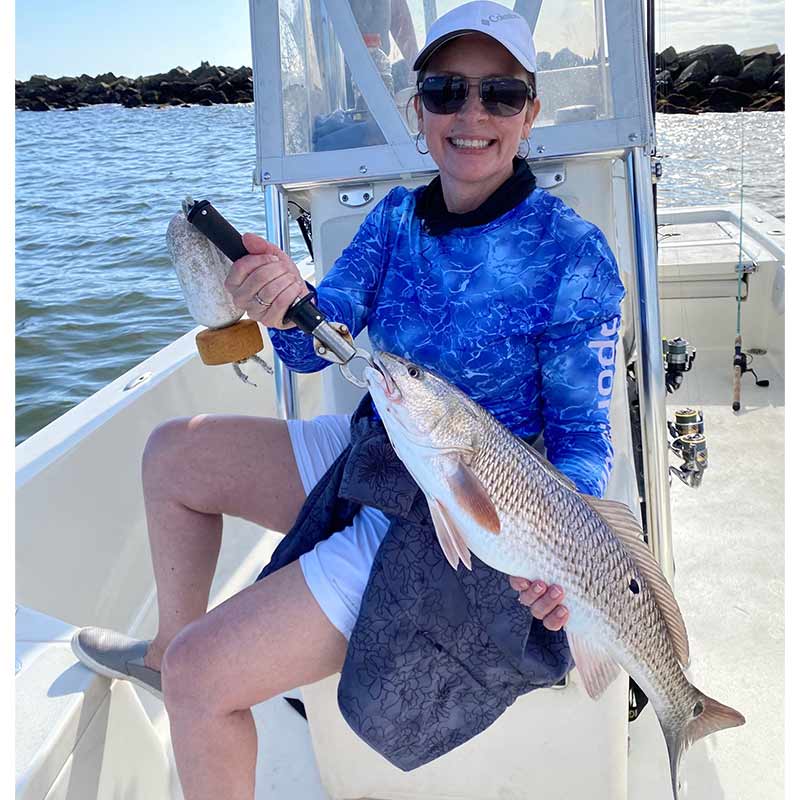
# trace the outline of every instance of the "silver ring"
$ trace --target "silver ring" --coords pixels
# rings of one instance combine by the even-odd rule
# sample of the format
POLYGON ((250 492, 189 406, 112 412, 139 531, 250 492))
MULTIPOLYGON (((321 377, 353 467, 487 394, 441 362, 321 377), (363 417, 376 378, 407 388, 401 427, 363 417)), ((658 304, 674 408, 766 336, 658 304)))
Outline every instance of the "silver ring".
POLYGON ((271 307, 272 303, 264 302, 260 296, 258 290, 254 296, 254 300, 262 306, 267 309, 271 307))

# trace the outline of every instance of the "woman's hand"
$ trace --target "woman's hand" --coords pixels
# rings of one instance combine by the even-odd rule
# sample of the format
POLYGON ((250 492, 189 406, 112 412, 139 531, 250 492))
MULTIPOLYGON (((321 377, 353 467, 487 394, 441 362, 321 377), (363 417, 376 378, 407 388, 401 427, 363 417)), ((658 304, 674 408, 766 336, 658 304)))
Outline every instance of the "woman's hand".
POLYGON ((568 622, 569 614, 567 607, 558 604, 564 596, 563 588, 555 584, 548 586, 544 581, 538 580, 532 582, 524 578, 509 576, 509 581, 513 589, 519 592, 519 603, 529 607, 532 615, 543 622, 546 628, 553 631, 558 631, 568 622))
POLYGON ((236 306, 246 311, 249 317, 269 327, 283 329, 294 327, 294 323, 284 324, 283 320, 291 304, 298 298, 306 295, 309 291, 296 265, 281 249, 253 233, 245 233, 241 239, 249 254, 238 259, 233 263, 224 287, 229 291, 236 306))

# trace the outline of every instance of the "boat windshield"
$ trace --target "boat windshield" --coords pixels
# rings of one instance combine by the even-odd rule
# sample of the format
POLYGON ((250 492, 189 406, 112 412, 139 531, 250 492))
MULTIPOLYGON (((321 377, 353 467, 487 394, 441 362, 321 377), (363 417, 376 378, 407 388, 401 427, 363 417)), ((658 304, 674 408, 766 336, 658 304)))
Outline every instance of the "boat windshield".
MULTIPOLYGON (((284 133, 284 154, 289 155, 375 146, 386 144, 384 115, 396 108, 410 136, 416 133, 411 99, 415 92, 415 76, 410 66, 425 41, 427 29, 436 18, 459 4, 458 0, 364 0, 279 0, 280 53, 284 133), (376 91, 387 94, 392 103, 376 107, 375 95, 365 91, 363 76, 368 69, 374 76, 373 63, 381 80, 373 84, 376 91), (350 9, 353 19, 342 19, 350 9)), ((507 0, 502 4, 525 16, 534 29, 534 40, 538 54, 537 87, 543 108, 536 124, 542 126, 607 119, 613 115, 609 85, 603 0, 507 0)))

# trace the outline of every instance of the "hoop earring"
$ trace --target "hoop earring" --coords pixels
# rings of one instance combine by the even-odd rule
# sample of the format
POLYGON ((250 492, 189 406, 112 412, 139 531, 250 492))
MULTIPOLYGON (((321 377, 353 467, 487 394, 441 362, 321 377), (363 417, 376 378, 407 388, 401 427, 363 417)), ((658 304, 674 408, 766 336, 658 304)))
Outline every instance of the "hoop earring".
POLYGON ((520 148, 518 148, 517 156, 522 159, 527 159, 530 153, 530 144, 527 138, 520 140, 520 147, 521 147, 524 142, 525 148, 525 152, 523 153, 520 152, 520 148))
POLYGON ((420 147, 420 141, 424 136, 423 132, 419 132, 416 136, 415 143, 416 149, 419 154, 424 155, 429 153, 429 149, 422 150, 420 147))

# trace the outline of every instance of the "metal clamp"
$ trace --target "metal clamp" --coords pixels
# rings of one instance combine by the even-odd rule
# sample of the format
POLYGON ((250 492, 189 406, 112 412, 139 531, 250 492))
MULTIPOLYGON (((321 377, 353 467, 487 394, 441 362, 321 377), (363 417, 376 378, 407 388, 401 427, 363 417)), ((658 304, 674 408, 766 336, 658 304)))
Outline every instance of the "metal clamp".
POLYGON ((361 388, 367 388, 366 379, 356 377, 351 370, 352 362, 357 359, 365 361, 367 366, 374 366, 371 354, 363 348, 357 348, 348 327, 342 323, 333 322, 321 324, 314 332, 315 344, 315 352, 322 358, 338 365, 341 373, 346 380, 361 388))

